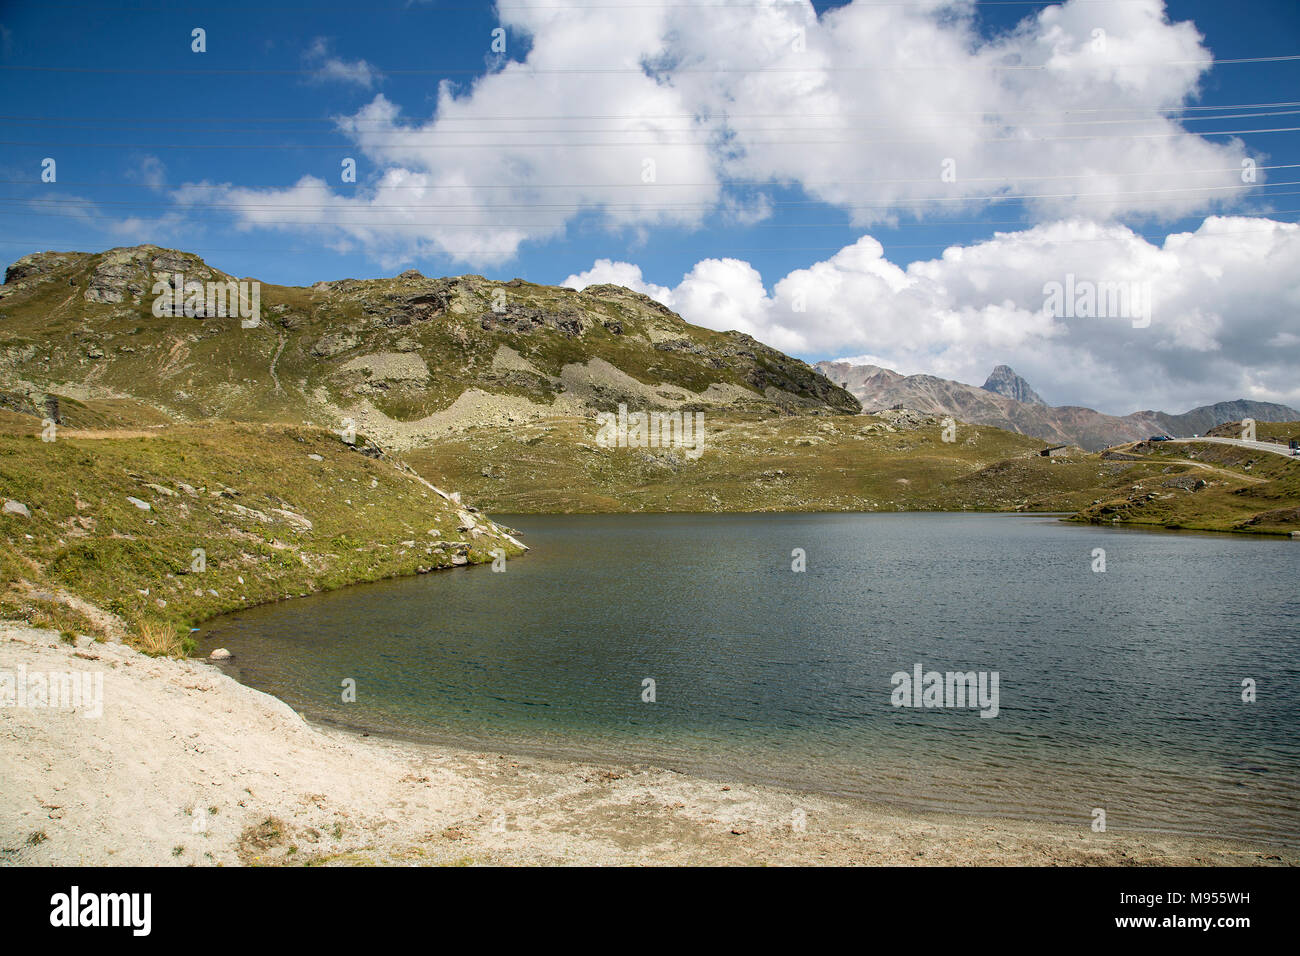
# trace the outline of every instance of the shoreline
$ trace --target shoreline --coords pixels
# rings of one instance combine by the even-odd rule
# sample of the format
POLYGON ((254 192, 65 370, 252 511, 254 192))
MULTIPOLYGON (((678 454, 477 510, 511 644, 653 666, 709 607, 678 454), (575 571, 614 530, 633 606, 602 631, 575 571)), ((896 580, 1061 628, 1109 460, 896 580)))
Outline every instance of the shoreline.
POLYGON ((280 700, 246 686, 204 662, 147 657, 122 644, 61 640, 56 632, 0 623, 0 671, 103 673, 103 715, 95 719, 55 708, 0 707, 0 865, 345 865, 349 864, 824 865, 1300 865, 1300 851, 1223 839, 1133 831, 1093 833, 1086 827, 876 807, 856 800, 702 777, 657 767, 521 756, 410 742, 309 723, 280 700))
MULTIPOLYGON (((659 762, 558 752, 512 740, 494 748, 481 741, 404 735, 391 730, 336 723, 298 711, 307 726, 323 734, 337 736, 366 745, 388 745, 397 750, 447 752, 493 756, 502 760, 532 762, 557 767, 599 767, 640 772, 666 773, 727 790, 763 790, 790 796, 795 803, 822 802, 845 804, 876 817, 946 821, 960 828, 963 822, 975 824, 1021 824, 1074 835, 1084 829, 1059 820, 1046 819, 1030 814, 1006 814, 928 807, 902 799, 897 803, 836 791, 805 789, 786 783, 755 778, 738 769, 733 773, 718 767, 708 769, 687 765, 685 769, 659 762)), ((1252 842, 1249 838, 1167 829, 1130 828, 1122 832, 1130 836, 1207 842, 1295 856, 1294 865, 1300 866, 1300 837, 1294 842, 1252 842)))
MULTIPOLYGON (((289 706, 309 727, 324 734, 350 739, 363 744, 388 744, 399 749, 485 754, 515 761, 533 761, 555 766, 593 766, 644 769, 678 775, 708 785, 757 788, 787 794, 797 798, 850 804, 878 816, 938 818, 954 821, 1018 823, 1075 833, 1081 828, 1065 820, 1026 810, 1017 813, 979 809, 956 809, 943 805, 942 800, 926 803, 904 793, 884 796, 812 787, 733 766, 703 765, 688 757, 680 760, 661 755, 642 758, 632 754, 622 757, 590 744, 585 748, 573 745, 566 736, 564 743, 543 743, 537 738, 474 739, 453 733, 405 732, 392 727, 333 719, 307 709, 299 710, 274 694, 242 681, 231 661, 205 662, 203 658, 188 658, 196 662, 203 662, 237 683, 289 706)), ((1296 865, 1300 865, 1300 833, 1294 838, 1253 838, 1246 834, 1229 835, 1189 830, 1144 828, 1139 826, 1124 830, 1129 834, 1261 847, 1277 853, 1290 852, 1296 856, 1296 865)))

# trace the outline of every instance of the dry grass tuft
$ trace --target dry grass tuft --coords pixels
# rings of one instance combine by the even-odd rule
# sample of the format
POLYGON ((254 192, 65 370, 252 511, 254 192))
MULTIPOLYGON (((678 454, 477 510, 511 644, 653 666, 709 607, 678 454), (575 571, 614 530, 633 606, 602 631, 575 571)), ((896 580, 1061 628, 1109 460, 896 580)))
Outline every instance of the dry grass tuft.
POLYGON ((178 633, 174 624, 142 621, 137 624, 135 633, 129 639, 132 646, 141 652, 152 657, 166 656, 171 657, 186 657, 185 643, 178 633))

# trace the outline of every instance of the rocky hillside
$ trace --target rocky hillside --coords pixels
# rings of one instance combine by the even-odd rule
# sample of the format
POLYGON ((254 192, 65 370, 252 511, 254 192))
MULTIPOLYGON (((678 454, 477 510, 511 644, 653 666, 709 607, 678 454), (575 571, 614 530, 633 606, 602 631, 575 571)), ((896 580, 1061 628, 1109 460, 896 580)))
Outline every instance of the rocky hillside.
POLYGON ((1161 412, 1143 412, 1135 414, 1153 416, 1164 425, 1164 432, 1179 437, 1209 434, 1215 429, 1226 424, 1233 426, 1230 437, 1238 437, 1240 433, 1240 419, 1252 418, 1259 422, 1280 423, 1293 422, 1300 418, 1300 411, 1283 405, 1245 400, 1236 400, 1199 407, 1185 413, 1173 415, 1161 412))
MULTIPOLYGON (((363 438, 351 446, 326 430, 293 426, 210 423, 130 429, 67 427, 43 440, 41 421, 0 409, 0 619, 20 618, 81 633, 117 637, 168 634, 159 650, 178 651, 191 626, 218 613, 367 580, 511 558, 526 550, 520 541, 454 492, 436 487, 405 462, 378 451, 363 438)), ((73 404, 68 417, 83 419, 84 406, 73 404)))
MULTIPOLYGON (((1122 487, 1119 494, 1104 494, 1074 516, 1072 520, 1189 529, 1272 534, 1287 533, 1300 538, 1300 463, 1284 456, 1247 447, 1200 442, 1157 442, 1143 441, 1102 453, 1102 459, 1116 463, 1138 463, 1161 466, 1158 472, 1134 470, 1132 483, 1122 487)), ((1259 426, 1266 440, 1300 434, 1300 421, 1259 426)), ((1240 423, 1234 423, 1235 429, 1227 437, 1239 435, 1240 423)))
POLYGON ((1300 411, 1278 404, 1242 400, 1198 407, 1180 415, 1145 409, 1126 416, 1110 416, 1082 406, 1048 406, 1028 384, 1007 366, 998 366, 981 388, 929 375, 906 376, 878 366, 823 361, 815 366, 834 382, 848 388, 869 411, 900 404, 934 415, 949 415, 960 420, 1003 428, 1059 444, 1072 444, 1094 451, 1125 442, 1138 441, 1162 432, 1181 437, 1204 433, 1217 424, 1249 416, 1261 422, 1300 419, 1300 411))
MULTIPOLYGON (((1300 421, 1286 422, 1266 422, 1257 420, 1255 427, 1256 440, 1289 446, 1291 441, 1300 441, 1300 421)), ((1239 420, 1225 422, 1203 432, 1207 436, 1241 439, 1243 431, 1243 422, 1239 420)))
POLYGON ((9 268, 0 295, 0 387, 15 401, 40 402, 48 392, 80 399, 135 400, 177 421, 211 418, 301 423, 305 419, 329 428, 345 428, 347 420, 391 448, 409 447, 478 425, 540 421, 557 414, 585 415, 618 407, 810 415, 851 414, 861 410, 856 399, 805 364, 737 332, 721 333, 693 326, 647 296, 608 284, 578 291, 475 276, 428 278, 412 270, 390 279, 319 282, 309 288, 259 285, 259 322, 221 316, 206 298, 192 318, 162 285, 163 308, 155 283, 228 283, 234 279, 187 253, 145 245, 99 253, 40 253, 22 257, 9 268))

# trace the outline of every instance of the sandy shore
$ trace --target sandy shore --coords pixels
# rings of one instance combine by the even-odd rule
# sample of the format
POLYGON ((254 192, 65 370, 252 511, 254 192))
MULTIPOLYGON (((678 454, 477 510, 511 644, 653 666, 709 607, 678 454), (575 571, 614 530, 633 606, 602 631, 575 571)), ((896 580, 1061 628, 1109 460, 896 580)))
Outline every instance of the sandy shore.
POLYGON ((551 761, 396 742, 309 725, 281 701, 240 684, 203 662, 150 659, 119 643, 61 642, 54 632, 0 624, 0 674, 102 673, 102 716, 48 707, 0 707, 0 863, 16 865, 403 864, 1081 864, 1242 865, 1300 863, 1297 852, 1220 841, 946 815, 901 813, 850 801, 734 782, 703 780, 663 769, 551 761))

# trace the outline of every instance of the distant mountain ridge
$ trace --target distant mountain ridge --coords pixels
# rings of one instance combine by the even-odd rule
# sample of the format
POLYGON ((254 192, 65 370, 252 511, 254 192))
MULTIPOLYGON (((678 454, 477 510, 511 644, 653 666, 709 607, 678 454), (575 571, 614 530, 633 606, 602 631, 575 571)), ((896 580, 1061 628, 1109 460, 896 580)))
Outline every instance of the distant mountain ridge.
POLYGON ((1119 443, 1149 438, 1152 434, 1168 433, 1178 437, 1203 434, 1216 425, 1247 417, 1268 422, 1300 420, 1300 410, 1279 404, 1242 400, 1228 401, 1197 407, 1179 415, 1149 409, 1122 416, 1111 416, 1083 406, 1049 406, 1010 366, 998 365, 982 388, 926 374, 906 376, 876 365, 855 365, 844 362, 819 362, 815 367, 835 383, 844 386, 858 398, 867 412, 898 404, 934 415, 950 415, 959 420, 998 427, 1061 444, 1073 444, 1094 451, 1119 443))

